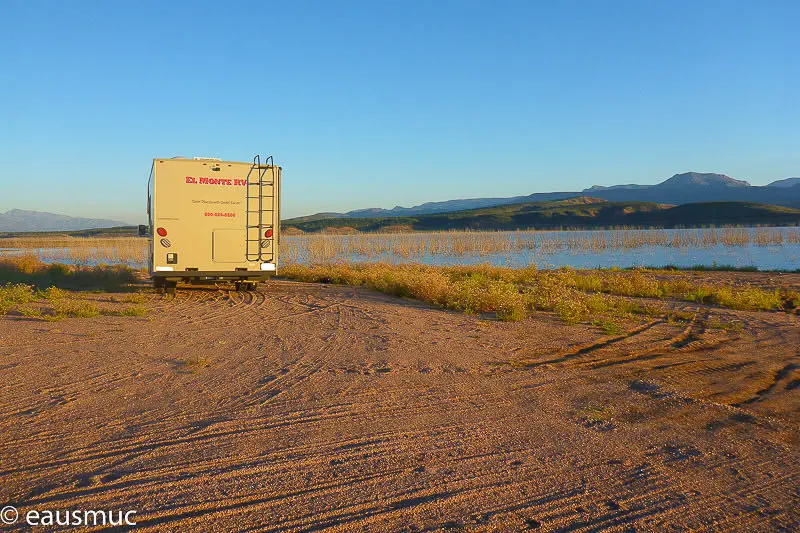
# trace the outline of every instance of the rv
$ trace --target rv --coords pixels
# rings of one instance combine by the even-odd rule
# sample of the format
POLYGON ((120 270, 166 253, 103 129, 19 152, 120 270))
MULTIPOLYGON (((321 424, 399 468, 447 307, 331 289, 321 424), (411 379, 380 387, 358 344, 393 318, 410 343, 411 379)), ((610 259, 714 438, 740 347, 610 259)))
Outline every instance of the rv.
POLYGON ((280 225, 280 191, 281 167, 275 165, 271 156, 263 160, 256 155, 251 163, 224 161, 213 158, 158 158, 153 160, 148 185, 147 207, 149 226, 140 226, 139 234, 149 237, 149 271, 155 289, 174 294, 178 282, 199 283, 234 282, 237 290, 254 289, 260 281, 265 281, 277 272, 280 225))

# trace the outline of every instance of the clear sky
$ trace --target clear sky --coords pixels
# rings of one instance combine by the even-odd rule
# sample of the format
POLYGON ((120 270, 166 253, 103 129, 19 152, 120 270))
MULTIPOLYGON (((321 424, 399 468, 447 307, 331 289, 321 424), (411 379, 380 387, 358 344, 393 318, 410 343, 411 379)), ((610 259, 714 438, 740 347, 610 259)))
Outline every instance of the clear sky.
POLYGON ((20 208, 143 222, 146 184, 152 157, 215 156, 230 160, 250 160, 255 153, 271 153, 284 168, 283 216, 369 207, 409 206, 427 201, 580 189, 596 184, 655 183, 682 171, 719 172, 759 185, 800 173, 800 43, 798 39, 799 1, 619 1, 369 1, 329 0, 280 2, 72 1, 0 0, 3 28, 0 38, 0 210, 20 208))

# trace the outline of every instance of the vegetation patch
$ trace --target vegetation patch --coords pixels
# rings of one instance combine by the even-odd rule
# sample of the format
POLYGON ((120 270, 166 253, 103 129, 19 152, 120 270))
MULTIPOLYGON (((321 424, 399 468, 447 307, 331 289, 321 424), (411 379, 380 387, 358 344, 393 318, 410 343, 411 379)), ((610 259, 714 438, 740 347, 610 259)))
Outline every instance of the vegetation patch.
MULTIPOLYGON (((763 310, 787 310, 785 294, 752 286, 735 287, 715 286, 694 282, 687 278, 665 279, 649 271, 578 271, 568 268, 542 272, 534 267, 515 269, 485 265, 471 266, 430 266, 415 264, 399 265, 373 264, 334 264, 313 266, 291 265, 281 268, 281 274, 284 278, 310 282, 323 282, 368 287, 391 295, 417 299, 444 308, 471 313, 494 313, 501 320, 518 321, 538 311, 552 311, 569 324, 593 319, 595 325, 605 332, 613 333, 617 327, 612 317, 636 314, 651 315, 669 315, 663 304, 642 304, 629 298, 670 299, 717 305, 734 309, 763 310)), ((684 317, 673 314, 672 319, 679 320, 684 317)))
POLYGON ((100 309, 94 304, 90 302, 79 300, 59 299, 53 303, 53 314, 57 316, 66 317, 88 318, 92 318, 100 316, 100 309))
POLYGON ((597 327, 604 333, 608 335, 620 333, 621 329, 619 325, 613 321, 608 319, 599 319, 592 322, 592 326, 593 325, 597 327))
POLYGON ((187 358, 178 361, 178 365, 181 367, 198 368, 202 368, 209 367, 211 363, 209 359, 196 355, 194 355, 187 358))
POLYGON ((145 316, 147 312, 146 308, 140 305, 133 305, 135 306, 130 306, 123 309, 120 313, 121 316, 127 316, 138 317, 145 316))
POLYGON ((122 298, 122 302, 127 303, 140 304, 144 302, 144 296, 140 290, 135 293, 127 294, 122 298))
POLYGON ((94 318, 103 315, 134 316, 142 316, 146 314, 146 308, 140 304, 123 307, 122 310, 102 308, 95 303, 86 299, 78 293, 74 293, 55 287, 39 290, 33 286, 22 283, 12 284, 8 283, 0 287, 0 315, 5 315, 13 312, 24 317, 51 321, 66 318, 94 318))
POLYGON ((0 280, 10 283, 30 285, 41 288, 58 287, 59 289, 82 290, 128 291, 136 281, 135 270, 123 265, 100 265, 92 266, 80 265, 48 264, 43 262, 35 256, 31 255, 0 257, 0 280))

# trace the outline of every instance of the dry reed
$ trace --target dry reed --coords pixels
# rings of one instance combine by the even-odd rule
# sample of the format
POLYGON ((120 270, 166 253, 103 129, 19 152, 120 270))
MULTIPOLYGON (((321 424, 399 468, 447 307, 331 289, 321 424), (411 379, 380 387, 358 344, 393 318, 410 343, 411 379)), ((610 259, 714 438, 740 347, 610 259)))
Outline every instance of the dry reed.
MULTIPOLYGON (((535 261, 563 251, 593 253, 632 250, 640 248, 663 248, 681 250, 752 246, 763 247, 800 244, 800 227, 779 228, 767 227, 762 228, 716 228, 665 230, 620 229, 603 231, 567 231, 427 232, 283 235, 281 242, 281 264, 324 264, 335 262, 387 262, 391 263, 481 261, 491 257, 504 257, 509 262, 525 253, 535 261)), ((139 268, 146 266, 148 239, 134 237, 98 237, 35 236, 0 239, 0 249, 12 249, 11 253, 29 253, 48 263, 60 262, 80 265, 123 264, 139 268)))

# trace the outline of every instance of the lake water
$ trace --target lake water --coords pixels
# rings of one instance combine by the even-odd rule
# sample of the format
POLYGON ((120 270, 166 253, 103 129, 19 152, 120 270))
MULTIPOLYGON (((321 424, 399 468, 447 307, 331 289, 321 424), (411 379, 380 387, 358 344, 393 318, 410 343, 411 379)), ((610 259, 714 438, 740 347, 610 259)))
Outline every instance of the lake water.
POLYGON ((450 265, 488 263, 499 266, 521 267, 534 264, 541 268, 555 268, 565 266, 576 268, 600 268, 659 267, 669 265, 681 267, 704 266, 756 267, 762 270, 800 270, 800 228, 761 228, 726 228, 655 230, 539 231, 484 233, 454 233, 379 235, 372 234, 319 236, 315 235, 284 237, 283 252, 288 252, 292 260, 302 263, 333 261, 368 262, 382 261, 395 263, 414 262, 435 265, 450 265))

